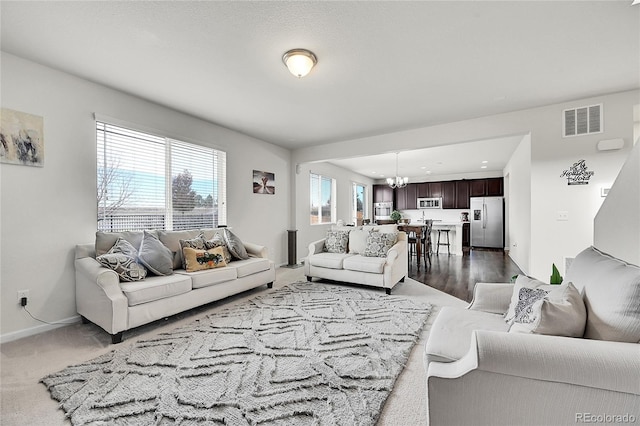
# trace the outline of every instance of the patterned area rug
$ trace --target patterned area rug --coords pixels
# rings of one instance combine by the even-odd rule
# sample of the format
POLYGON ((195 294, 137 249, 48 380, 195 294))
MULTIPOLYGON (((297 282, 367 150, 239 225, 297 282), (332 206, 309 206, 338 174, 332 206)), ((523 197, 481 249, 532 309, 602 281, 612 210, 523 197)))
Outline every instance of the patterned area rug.
POLYGON ((75 426, 96 423, 143 425, 370 425, 374 424, 432 308, 401 296, 387 295, 381 292, 319 283, 293 283, 281 289, 229 307, 190 324, 111 352, 84 364, 69 367, 41 380, 75 426))

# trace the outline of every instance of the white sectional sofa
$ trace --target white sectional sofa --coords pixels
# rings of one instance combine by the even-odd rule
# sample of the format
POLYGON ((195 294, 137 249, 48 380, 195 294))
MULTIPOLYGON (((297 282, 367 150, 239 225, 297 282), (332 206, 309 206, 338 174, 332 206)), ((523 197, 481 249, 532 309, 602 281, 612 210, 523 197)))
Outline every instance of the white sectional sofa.
POLYGON ((465 309, 445 307, 440 311, 433 324, 425 350, 425 366, 427 370, 427 407, 430 426, 449 425, 573 425, 583 423, 616 424, 640 422, 640 268, 607 255, 592 247, 580 253, 572 263, 562 284, 531 304, 527 297, 540 289, 549 289, 526 278, 513 284, 480 283, 475 286, 473 302, 465 309), (504 320, 519 302, 520 319, 510 325, 504 320), (571 294, 579 296, 554 299, 551 294, 571 294))
POLYGON ((130 282, 123 281, 115 271, 101 265, 96 259, 96 254, 104 254, 120 237, 135 247, 140 247, 144 232, 96 233, 96 244, 84 244, 76 246, 75 257, 77 310, 85 322, 93 322, 112 335, 113 344, 121 342, 124 331, 266 284, 271 288, 275 279, 275 265, 269 259, 266 247, 246 242, 242 243, 249 258, 229 262, 226 266, 192 272, 183 270, 180 240, 191 240, 201 235, 208 241, 220 230, 214 229, 180 231, 151 231, 171 253, 172 272, 167 275, 157 275, 149 274, 142 280, 130 282))
POLYGON ((374 225, 376 226, 344 227, 334 226, 330 232, 344 232, 348 234, 348 243, 342 250, 327 250, 327 237, 309 244, 309 253, 304 263, 305 273, 308 281, 317 278, 384 288, 388 295, 396 284, 403 281, 407 275, 408 268, 407 239, 406 233, 397 231, 397 225, 374 225), (370 232, 389 235, 395 234, 395 242, 386 249, 376 247, 377 254, 370 251, 372 238, 370 232))

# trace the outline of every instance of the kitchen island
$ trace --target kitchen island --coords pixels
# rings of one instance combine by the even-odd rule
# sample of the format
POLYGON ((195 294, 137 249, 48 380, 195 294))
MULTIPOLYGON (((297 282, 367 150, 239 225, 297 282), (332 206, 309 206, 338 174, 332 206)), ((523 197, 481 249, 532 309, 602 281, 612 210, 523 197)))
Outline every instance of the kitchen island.
MULTIPOLYGON (((432 252, 435 254, 438 250, 438 230, 449 230, 449 241, 450 245, 449 250, 451 255, 463 255, 462 233, 463 222, 458 221, 456 222, 433 220, 431 237, 432 247, 432 252)), ((447 254, 447 246, 440 246, 440 255, 447 254)), ((441 234, 441 243, 446 242, 446 236, 447 235, 441 234)), ((411 223, 424 224, 421 220, 411 223)))

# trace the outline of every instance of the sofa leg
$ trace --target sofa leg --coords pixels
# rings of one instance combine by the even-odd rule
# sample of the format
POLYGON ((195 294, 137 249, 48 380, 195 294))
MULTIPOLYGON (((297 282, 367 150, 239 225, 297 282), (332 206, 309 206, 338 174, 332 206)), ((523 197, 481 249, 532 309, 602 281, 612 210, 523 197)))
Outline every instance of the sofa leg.
POLYGON ((82 324, 89 324, 90 322, 87 318, 81 315, 81 318, 82 324))
POLYGON ((385 288, 386 294, 389 295, 391 294, 391 288, 385 288))
POLYGON ((403 276, 400 280, 400 282, 404 282, 405 280, 405 276, 403 276))
POLYGON ((269 289, 273 288, 273 282, 269 282, 268 284, 267 282, 267 286, 269 289))
POLYGON ((123 332, 118 332, 120 333, 113 334, 111 335, 112 339, 112 344, 118 344, 122 342, 123 338, 123 332))
POLYGON ((307 281, 310 282, 312 281, 312 277, 311 276, 307 276, 307 281))

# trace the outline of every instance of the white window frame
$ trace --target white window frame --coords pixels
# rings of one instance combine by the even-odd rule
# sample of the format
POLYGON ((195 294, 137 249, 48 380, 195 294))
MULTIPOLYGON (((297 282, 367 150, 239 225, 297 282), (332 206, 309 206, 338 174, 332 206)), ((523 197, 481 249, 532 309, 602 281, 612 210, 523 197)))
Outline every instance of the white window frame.
POLYGON ((336 223, 337 212, 336 191, 336 179, 317 173, 310 171, 309 184, 310 195, 309 199, 310 205, 310 225, 323 225, 336 223), (322 193, 322 184, 323 180, 325 183, 330 182, 331 188, 331 192, 330 197, 331 203, 329 206, 330 211, 329 215, 330 217, 329 221, 322 221, 323 216, 322 193), (314 215, 313 211, 316 206, 314 206, 314 194, 321 203, 317 207, 317 213, 314 215), (317 192, 314 191, 314 179, 318 181, 319 185, 317 185, 317 192), (317 220, 314 223, 314 216, 317 220))
MULTIPOLYGON (((226 209, 226 152, 206 145, 167 135, 157 131, 96 114, 96 147, 104 152, 98 152, 96 161, 97 175, 98 200, 103 200, 106 206, 106 195, 102 194, 100 180, 110 168, 109 161, 120 163, 118 159, 107 155, 107 144, 120 142, 107 140, 106 128, 141 133, 141 146, 155 144, 157 153, 164 151, 164 164, 161 168, 156 165, 154 171, 160 182, 164 180, 164 194, 151 200, 153 207, 149 207, 149 216, 158 216, 158 218, 132 219, 136 215, 133 211, 147 209, 138 201, 130 202, 128 207, 121 207, 116 210, 117 215, 104 216, 105 211, 98 206, 97 229, 107 231, 129 231, 147 229, 188 229, 184 226, 192 228, 208 228, 227 224, 226 209), (184 220, 181 225, 175 224, 172 190, 174 174, 178 172, 172 169, 172 154, 177 156, 174 161, 176 167, 181 168, 186 164, 195 166, 197 162, 190 162, 192 158, 205 158, 211 155, 211 171, 208 171, 208 166, 205 161, 203 170, 207 175, 205 182, 211 182, 210 193, 217 205, 210 206, 211 199, 204 200, 200 197, 200 213, 184 220), (132 211, 130 218, 126 213, 127 208, 132 211), (107 164, 102 163, 107 156, 107 164), (102 140, 97 139, 102 135, 102 140)), ((193 190, 199 195, 204 195, 205 191, 199 194, 197 190, 201 183, 197 184, 194 174, 193 190)), ((122 138, 128 143, 133 142, 132 146, 135 150, 135 137, 130 142, 126 133, 122 138)), ((133 197, 148 195, 141 191, 133 197)), ((196 173, 197 168, 188 171, 196 173)), ((131 154, 135 159, 135 154, 131 154)))

